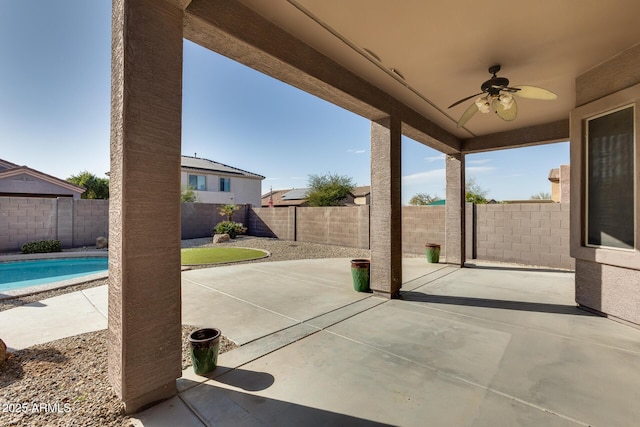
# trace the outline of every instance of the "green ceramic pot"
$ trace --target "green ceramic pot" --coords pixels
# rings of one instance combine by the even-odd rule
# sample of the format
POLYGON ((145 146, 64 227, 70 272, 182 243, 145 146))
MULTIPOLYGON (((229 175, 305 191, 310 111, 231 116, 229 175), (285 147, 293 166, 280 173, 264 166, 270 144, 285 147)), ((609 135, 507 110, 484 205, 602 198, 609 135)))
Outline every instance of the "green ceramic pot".
POLYGON ((425 246, 425 250, 427 261, 430 263, 437 263, 439 262, 440 250, 440 245, 438 244, 426 244, 425 246))
POLYGON ((355 259, 351 261, 351 268, 354 290, 358 292, 369 292, 370 284, 369 280, 370 266, 370 261, 366 259, 355 259))
POLYGON ((197 329, 189 335, 188 339, 190 343, 190 354, 194 371, 198 375, 203 375, 213 371, 216 367, 220 344, 221 330, 213 328, 197 329))

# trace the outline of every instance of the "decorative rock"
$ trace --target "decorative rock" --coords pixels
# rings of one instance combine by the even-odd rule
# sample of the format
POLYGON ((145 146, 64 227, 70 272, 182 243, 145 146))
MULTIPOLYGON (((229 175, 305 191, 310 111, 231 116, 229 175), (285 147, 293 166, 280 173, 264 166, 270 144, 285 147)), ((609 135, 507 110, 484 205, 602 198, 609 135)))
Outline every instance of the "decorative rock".
POLYGON ((230 240, 230 236, 227 234, 214 234, 213 239, 213 243, 221 243, 226 242, 230 240))
POLYGON ((7 348, 4 342, 0 338, 0 365, 2 365, 5 360, 6 360, 8 355, 7 352, 7 348))
POLYGON ((99 249, 107 248, 108 246, 108 240, 106 237, 102 236, 96 238, 96 248, 99 249))

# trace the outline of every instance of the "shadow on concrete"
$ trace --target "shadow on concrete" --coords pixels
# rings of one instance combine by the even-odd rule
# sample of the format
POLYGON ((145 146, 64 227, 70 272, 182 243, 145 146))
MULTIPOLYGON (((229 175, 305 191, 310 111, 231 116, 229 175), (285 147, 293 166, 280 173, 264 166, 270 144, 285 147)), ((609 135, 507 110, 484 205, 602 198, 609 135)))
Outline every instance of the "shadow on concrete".
POLYGON ((17 307, 29 304, 30 306, 35 307, 46 307, 47 305, 39 301, 34 302, 22 298, 0 293, 0 312, 8 309, 17 307))
POLYGON ((425 294, 418 292, 408 291, 406 292, 401 292, 400 299, 407 301, 452 305, 491 308, 520 311, 541 312, 559 314, 574 315, 596 317, 596 315, 583 310, 574 305, 568 305, 544 303, 504 300, 488 299, 454 296, 425 294))
POLYGON ((256 395, 248 393, 244 393, 215 386, 210 383, 205 383, 184 393, 180 396, 197 415, 200 420, 207 426, 231 425, 290 426, 360 426, 385 427, 391 425, 348 415, 256 395))
MULTIPOLYGON (((248 391, 259 391, 267 389, 274 384, 275 379, 271 374, 264 372, 251 371, 237 368, 235 369, 228 368, 229 370, 221 375, 215 376, 215 371, 206 376, 218 382, 226 384, 230 386, 242 389, 248 391)), ((224 367, 221 367, 224 371, 224 367)))

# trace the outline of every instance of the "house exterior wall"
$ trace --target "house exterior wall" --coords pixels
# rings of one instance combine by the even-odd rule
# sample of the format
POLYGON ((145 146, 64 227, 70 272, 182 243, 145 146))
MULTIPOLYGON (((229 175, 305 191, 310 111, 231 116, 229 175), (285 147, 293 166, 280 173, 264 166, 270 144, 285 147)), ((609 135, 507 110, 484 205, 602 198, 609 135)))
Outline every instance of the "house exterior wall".
POLYGON ((0 179, 0 194, 12 194, 21 195, 32 194, 41 196, 42 195, 51 195, 52 197, 63 196, 72 197, 76 199, 80 199, 80 194, 71 190, 37 178, 24 173, 22 174, 17 174, 14 176, 0 179))
MULTIPOLYGON (((584 164, 585 155, 583 133, 583 120, 622 106, 636 104, 635 141, 635 165, 637 169, 640 150, 637 137, 638 127, 638 99, 640 99, 640 45, 636 45, 576 78, 576 107, 571 116, 571 165, 575 165, 571 170, 570 195, 572 208, 571 217, 571 255, 576 258, 576 303, 609 316, 640 326, 640 233, 636 230, 634 250, 617 250, 604 247, 587 247, 584 243, 586 199, 583 195, 586 187, 586 170, 584 164)), ((640 197, 637 190, 640 186, 640 180, 637 172, 634 177, 636 190, 635 197, 635 205, 628 208, 634 209, 635 223, 638 224, 640 209, 640 197)))
POLYGON ((203 203, 226 204, 234 203, 239 205, 250 204, 253 206, 261 206, 261 180, 252 178, 248 178, 221 174, 212 174, 201 171, 188 171, 183 170, 181 173, 181 185, 185 186, 189 184, 188 175, 198 175, 206 177, 206 191, 195 191, 199 202, 203 203), (220 178, 230 178, 230 192, 219 191, 219 183, 220 178))

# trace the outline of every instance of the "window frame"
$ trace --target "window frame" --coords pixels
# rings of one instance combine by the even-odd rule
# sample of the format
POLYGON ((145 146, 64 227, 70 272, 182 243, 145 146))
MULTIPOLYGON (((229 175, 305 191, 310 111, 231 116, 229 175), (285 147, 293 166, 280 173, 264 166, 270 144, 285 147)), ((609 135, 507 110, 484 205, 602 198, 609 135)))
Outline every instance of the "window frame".
POLYGON ((207 179, 206 175, 191 174, 187 174, 187 185, 191 187, 191 177, 196 177, 196 184, 197 182, 199 177, 202 177, 204 180, 204 189, 200 189, 197 185, 194 189, 196 191, 207 191, 207 179))
POLYGON ((631 108, 633 109, 633 130, 632 147, 634 160, 636 157, 636 143, 637 128, 636 124, 637 118, 637 109, 635 103, 631 103, 584 119, 584 143, 585 171, 584 180, 585 184, 584 201, 584 216, 585 220, 583 225, 584 241, 584 246, 592 248, 604 248, 619 251, 634 251, 638 246, 638 237, 636 232, 637 218, 637 204, 636 189, 638 177, 637 172, 637 162, 633 161, 633 187, 632 192, 634 196, 633 211, 633 228, 634 232, 633 239, 633 244, 631 248, 627 248, 606 245, 589 243, 589 225, 590 221, 589 214, 589 182, 590 170, 589 172, 590 152, 589 145, 590 141, 589 134, 589 125, 591 121, 631 108))
POLYGON ((220 192, 230 193, 231 191, 231 178, 227 177, 219 177, 219 184, 218 188, 220 192), (223 185, 223 183, 227 183, 229 185, 223 185))
POLYGON ((640 231, 638 227, 638 214, 640 210, 639 178, 638 174, 640 163, 640 150, 638 146, 638 132, 640 128, 640 83, 630 87, 603 97, 575 108, 570 114, 571 166, 571 199, 570 219, 570 255, 578 260, 582 260, 627 268, 640 269, 640 231), (633 145, 634 167, 633 189, 634 201, 634 248, 620 248, 607 246, 587 245, 588 212, 587 195, 588 166, 587 159, 587 121, 631 106, 634 106, 634 126, 633 145))

